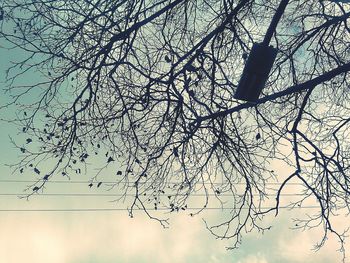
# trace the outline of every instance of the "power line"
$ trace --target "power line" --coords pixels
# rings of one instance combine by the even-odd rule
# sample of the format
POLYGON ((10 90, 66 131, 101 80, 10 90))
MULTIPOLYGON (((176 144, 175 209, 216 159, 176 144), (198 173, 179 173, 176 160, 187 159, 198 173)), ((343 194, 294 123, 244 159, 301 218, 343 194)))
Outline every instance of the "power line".
MULTIPOLYGON (((83 197, 122 197, 124 196, 129 197, 133 197, 136 195, 132 194, 104 194, 84 193, 37 193, 39 194, 31 195, 36 197, 39 196, 50 196, 71 197, 79 196, 83 197)), ((190 194, 189 197, 193 196, 202 197, 209 196, 228 197, 232 197, 232 194, 217 194, 219 195, 211 194, 190 194)), ((0 196, 14 196, 25 197, 31 194, 17 193, 0 193, 0 196)), ((283 193, 279 195, 282 196, 303 196, 306 194, 288 193, 283 194, 283 193)), ((184 195, 180 195, 168 194, 170 195, 165 194, 161 194, 160 197, 169 197, 182 196, 186 196, 184 195)), ((276 196, 276 194, 266 194, 266 196, 276 196)), ((148 196, 151 197, 151 195, 148 196)))
MULTIPOLYGON (((61 184, 59 183, 66 184, 88 184, 92 182, 93 181, 74 181, 66 180, 68 181, 56 180, 48 180, 45 182, 50 183, 56 183, 61 184)), ((36 183, 44 181, 40 179, 39 179, 37 180, 0 180, 0 183, 36 183)), ((202 182, 198 182, 195 184, 215 185, 221 185, 224 183, 218 183, 202 182)), ((100 182, 107 184, 117 184, 121 182, 111 181, 103 181, 103 180, 100 182)), ((270 182, 272 183, 265 183, 265 185, 280 185, 283 183, 274 183, 270 182)), ((137 184, 151 184, 154 182, 140 182, 137 184)), ((165 184, 178 184, 183 182, 168 182, 165 184)), ((300 183, 288 183, 288 185, 303 185, 300 183)), ((246 185, 246 183, 233 183, 236 185, 246 185)), ((130 185, 134 185, 134 183, 129 183, 130 185)), ((99 182, 94 182, 97 183, 99 182)))
MULTIPOLYGON (((70 209, 0 209, 0 212, 107 212, 130 211, 130 209, 122 208, 72 208, 70 209)), ((144 209, 140 208, 134 208, 133 211, 145 211, 143 210, 152 211, 169 211, 170 213, 171 209, 169 208, 148 208, 144 209)), ((234 210, 234 208, 222 207, 224 208, 218 207, 206 207, 205 210, 234 210)), ((298 207, 298 209, 312 209, 321 208, 318 206, 305 206, 301 207, 298 207)), ((183 211, 189 210, 190 211, 203 209, 203 207, 201 208, 187 208, 183 211)), ((291 207, 285 206, 284 207, 280 207, 277 209, 294 209, 291 207)), ((274 207, 261 207, 260 209, 262 210, 276 208, 274 207)), ((242 208, 242 209, 246 210, 251 208, 242 208)), ((180 208, 179 211, 181 210, 180 208)))

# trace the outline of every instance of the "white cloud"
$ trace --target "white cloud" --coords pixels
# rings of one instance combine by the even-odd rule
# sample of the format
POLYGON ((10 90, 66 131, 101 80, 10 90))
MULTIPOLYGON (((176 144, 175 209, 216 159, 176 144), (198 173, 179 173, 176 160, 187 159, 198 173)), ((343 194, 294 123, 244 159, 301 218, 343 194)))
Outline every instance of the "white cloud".
MULTIPOLYGON (((191 217, 177 213, 171 220, 170 229, 165 230, 156 222, 149 219, 142 213, 138 213, 134 219, 129 219, 126 212, 120 213, 16 213, 0 214, 0 262, 9 263, 27 262, 44 263, 121 263, 145 262, 160 263, 195 263, 199 262, 212 263, 277 263, 281 262, 296 263, 313 263, 340 262, 341 255, 336 251, 338 244, 334 239, 330 239, 322 250, 317 253, 311 252, 312 245, 318 241, 319 233, 311 231, 302 232, 289 230, 287 224, 291 225, 290 217, 293 214, 283 210, 278 218, 270 218, 273 228, 263 235, 252 233, 243 237, 243 243, 238 250, 227 252, 224 247, 232 244, 230 240, 223 242, 217 240, 206 230, 200 217, 191 217)), ((37 204, 38 206, 48 207, 48 200, 37 204)), ((210 214, 211 219, 219 218, 219 214, 210 214)), ((86 203, 93 208, 98 206, 90 203, 86 203)), ((338 220, 336 225, 344 223, 338 220)))
POLYGON ((241 260, 240 260, 236 263, 269 263, 265 257, 266 256, 264 256, 259 253, 256 255, 250 255, 246 257, 241 260))
MULTIPOLYGON (((284 230, 278 234, 276 242, 276 248, 280 257, 284 258, 284 262, 303 263, 313 263, 315 262, 320 263, 337 262, 341 262, 343 255, 337 250, 340 248, 339 243, 334 234, 328 233, 328 237, 325 244, 320 250, 316 251, 313 249, 316 244, 321 241, 323 234, 322 226, 317 229, 313 229, 304 231, 298 230, 293 230, 289 229, 285 226, 284 230)), ((344 226, 348 225, 348 220, 338 218, 336 225, 339 226, 344 226)), ((350 251, 349 245, 346 245, 347 251, 350 251)))
MULTIPOLYGON (((128 218, 126 214, 113 213, 99 214, 95 213, 75 214, 13 214, 0 218, 0 248, 1 262, 12 263, 24 262, 47 263, 64 263, 89 262, 92 258, 96 258, 98 262, 114 262, 118 259, 122 262, 150 262, 173 263, 188 262, 191 258, 204 260, 203 262, 209 262, 209 258, 214 254, 219 256, 226 253, 223 243, 214 241, 208 232, 206 232, 200 218, 192 218, 180 215, 174 218, 170 229, 163 230, 158 223, 145 218, 141 214, 133 219, 128 218)), ((193 260, 189 262, 201 262, 193 260)))

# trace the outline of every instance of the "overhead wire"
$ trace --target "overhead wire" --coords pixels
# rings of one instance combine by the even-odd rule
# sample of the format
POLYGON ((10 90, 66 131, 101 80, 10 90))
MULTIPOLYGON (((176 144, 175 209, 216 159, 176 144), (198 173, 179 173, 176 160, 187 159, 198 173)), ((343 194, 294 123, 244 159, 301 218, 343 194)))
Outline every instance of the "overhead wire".
MULTIPOLYGON (((88 184, 92 182, 91 180, 83 181, 77 181, 65 180, 67 181, 59 180, 48 180, 45 182, 49 183, 76 184, 88 184)), ((37 183, 44 180, 39 179, 37 180, 8 180, 2 179, 4 180, 0 180, 0 183, 37 183)), ((222 183, 216 182, 212 183, 208 182, 202 182, 198 184, 213 185, 220 185, 224 183, 222 183)), ((116 184, 119 182, 113 181, 104 181, 102 180, 100 181, 106 184, 116 184)), ((276 183, 271 182, 270 183, 266 183, 263 185, 280 185, 283 183, 274 182, 276 183)), ((154 182, 152 182, 138 182, 138 184, 150 184, 154 182)), ((288 185, 303 185, 300 183, 288 183, 288 185)), ((178 184, 182 182, 180 182, 167 182, 167 184, 178 184)), ((246 185, 246 183, 235 183, 235 185, 246 185)), ((128 183, 132 185, 134 184, 132 183, 128 183)), ((97 180, 96 183, 98 182, 97 180)))
MULTIPOLYGON (((0 212, 87 212, 130 211, 126 208, 71 208, 59 209, 54 208, 50 209, 0 209, 0 212)), ((98 193, 61 193, 37 193, 31 197, 45 196, 62 197, 133 197, 133 194, 128 194, 98 193)), ((39 180, 8 180, 2 179, 0 183, 35 183, 39 180)), ((53 183, 64 183, 87 184, 92 182, 90 181, 71 181, 53 180, 46 182, 53 183)), ((191 196, 201 197, 210 196, 227 197, 231 197, 232 195, 223 193, 219 194, 213 194, 192 194, 191 196)), ((0 193, 0 196, 14 196, 26 198, 29 194, 23 193, 15 193, 11 192, 9 193, 0 193)), ((235 208, 225 207, 206 207, 205 210, 232 210, 235 208)), ((156 208, 145 208, 149 211, 169 211, 170 213, 171 208, 160 208, 154 209, 156 208)), ((281 193, 280 196, 302 196, 302 193, 281 193)), ((165 197, 169 197, 180 196, 175 194, 170 194, 162 193, 156 196, 165 197)), ((308 209, 319 208, 318 206, 304 206, 296 208, 308 209)), ((198 208, 188 208, 184 210, 200 210, 204 207, 198 208)), ((103 181, 104 184, 117 183, 112 181, 103 181)), ((264 185, 280 185, 280 183, 267 183, 264 185)), ((135 208, 134 211, 139 211, 144 210, 143 208, 135 208)), ((291 207, 279 207, 279 209, 291 209, 291 207)), ((263 207, 260 209, 270 209, 275 207, 263 207)), ((291 185, 302 185, 299 183, 291 183, 291 185)), ((273 194, 267 194, 267 196, 272 196, 277 194, 275 193, 273 194)), ((171 182, 167 184, 176 184, 176 182, 171 182)), ((152 197, 152 194, 147 196, 152 197)), ((212 184, 210 183, 203 183, 206 184, 212 184)), ((242 182, 241 185, 245 185, 242 182)), ((248 209, 247 207, 242 209, 248 209)))
MULTIPOLYGON (((0 209, 0 212, 105 212, 112 211, 110 212, 116 211, 114 212, 121 211, 126 211, 130 212, 131 210, 132 209, 122 208, 73 208, 69 209, 0 209)), ((132 211, 169 211, 170 213, 171 209, 169 208, 144 208, 146 209, 140 208, 133 208, 132 211)), ((234 210, 234 208, 224 207, 206 207, 205 210, 234 210)), ((297 209, 312 209, 321 208, 318 206, 300 206, 302 207, 297 207, 297 209)), ((204 209, 202 208, 204 207, 199 208, 198 207, 194 208, 178 209, 178 211, 182 210, 183 211, 189 210, 190 211, 195 211, 204 209)), ((284 207, 280 207, 277 209, 292 209, 292 207, 285 206, 284 207)), ((262 207, 259 209, 263 209, 265 210, 274 208, 276 207, 262 207)), ((239 208, 245 210, 246 210, 251 208, 239 208)), ((176 212, 176 209, 175 211, 172 212, 176 212)))
MULTIPOLYGON (((132 197, 136 195, 132 194, 104 194, 84 193, 39 193, 34 195, 32 195, 36 197, 41 196, 50 196, 69 197, 73 197, 77 196, 86 197, 119 197, 128 196, 132 197)), ((204 197, 207 196, 230 197, 233 195, 229 194, 216 194, 218 195, 212 194, 191 194, 190 196, 204 197)), ((22 193, 0 193, 0 196, 22 196, 24 197, 29 195, 29 192, 28 194, 22 193)), ((302 196, 305 194, 299 193, 301 194, 295 193, 281 193, 280 196, 302 196)), ((180 196, 182 195, 170 194, 159 194, 161 195, 156 195, 158 196, 169 197, 180 196)), ((274 196, 277 194, 266 194, 266 196, 274 196)), ((151 196, 153 195, 149 195, 147 196, 151 196)))

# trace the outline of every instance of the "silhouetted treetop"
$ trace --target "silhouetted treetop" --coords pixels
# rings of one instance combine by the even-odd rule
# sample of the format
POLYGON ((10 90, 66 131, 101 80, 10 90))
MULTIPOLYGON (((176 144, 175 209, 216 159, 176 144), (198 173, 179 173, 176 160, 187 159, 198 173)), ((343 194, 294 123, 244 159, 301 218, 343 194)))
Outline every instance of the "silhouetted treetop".
MULTIPOLYGON (((286 5, 279 22, 272 29, 270 37, 266 33, 281 1, 268 0, 135 0, 131 1, 103 0, 3 0, 1 4, 1 40, 4 45, 21 51, 22 59, 14 62, 8 72, 8 90, 12 100, 6 107, 16 106, 18 113, 15 121, 28 139, 24 142, 15 140, 23 159, 15 166, 18 171, 31 170, 40 178, 32 191, 37 192, 55 175, 76 176, 89 161, 98 159, 104 168, 115 171, 116 185, 123 186, 123 194, 131 193, 135 196, 130 204, 130 215, 136 207, 143 209, 153 219, 152 208, 168 207, 170 211, 187 210, 192 194, 203 194, 199 208, 193 215, 208 207, 212 198, 233 209, 224 222, 208 228, 219 238, 232 238, 234 247, 240 243, 242 234, 253 229, 265 230, 260 221, 267 214, 277 214, 281 205, 283 192, 291 182, 302 184, 302 194, 292 201, 290 207, 298 207, 310 202, 319 206, 319 212, 297 222, 300 228, 322 227, 325 234, 319 245, 323 245, 329 232, 335 233, 342 243, 344 236, 332 223, 334 211, 349 209, 348 199, 350 187, 349 175, 350 111, 349 107, 350 33, 349 25, 350 5, 343 1, 315 1, 297 0, 283 1, 286 5), (234 95, 253 44, 263 42, 265 37, 271 38, 270 45, 277 49, 277 55, 261 95, 255 103, 236 100, 234 95), (40 165, 53 157, 55 161, 49 171, 41 170, 40 165), (273 198, 268 201, 268 183, 277 183, 273 198), (283 166, 289 174, 274 172, 273 162, 283 166), (37 76, 32 84, 22 81, 30 74, 37 76)), ((92 183, 103 187, 98 173, 92 183)))

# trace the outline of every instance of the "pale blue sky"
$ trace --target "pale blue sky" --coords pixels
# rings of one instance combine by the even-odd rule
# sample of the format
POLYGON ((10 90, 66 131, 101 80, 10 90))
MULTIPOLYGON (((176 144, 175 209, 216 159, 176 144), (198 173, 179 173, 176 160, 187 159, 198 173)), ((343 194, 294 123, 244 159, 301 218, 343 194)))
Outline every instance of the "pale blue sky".
MULTIPOLYGON (((230 241, 215 240, 205 228, 202 217, 213 220, 223 214, 219 211, 215 211, 192 218, 185 213, 172 216, 170 228, 165 230, 156 222, 149 220, 143 213, 138 213, 134 219, 129 218, 126 211, 122 212, 0 212, 0 248, 1 262, 8 263, 29 262, 42 263, 122 263, 126 262, 135 263, 173 263, 198 262, 267 263, 291 262, 318 263, 334 262, 341 257, 335 251, 336 245, 332 240, 320 251, 316 254, 310 250, 317 239, 317 232, 307 232, 293 231, 289 229, 293 224, 291 218, 299 213, 283 211, 278 219, 268 218, 273 224, 273 229, 263 235, 255 233, 246 236, 240 249, 233 251, 226 251, 225 246, 229 245, 230 241)), ((1 200, 0 209, 63 209, 86 207, 115 207, 116 203, 111 203, 109 197, 58 197, 46 196, 34 197, 28 201, 12 196, 0 196, 1 200)), ((31 174, 11 174, 11 169, 5 165, 17 161, 19 152, 10 144, 9 136, 16 136, 16 128, 5 122, 1 122, 0 141, 1 147, 0 158, 1 180, 9 179, 14 180, 31 180, 31 174)), ((86 193, 90 190, 86 185, 76 184, 56 184, 46 188, 46 193, 86 193)), ((7 66, 10 59, 16 59, 17 53, 13 51, 8 51, 0 48, 1 64, 0 80, 4 80, 4 70, 7 66)), ((0 193, 21 193, 28 184, 24 183, 4 183, 0 184, 0 193)), ((87 180, 91 174, 74 177, 71 180, 87 180)), ((5 97, 2 90, 1 104, 5 97)), ((100 191, 92 190, 98 193, 103 193, 103 187, 100 191)))

